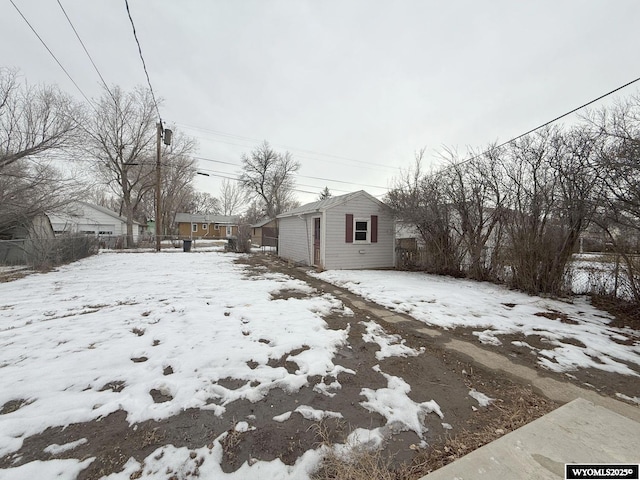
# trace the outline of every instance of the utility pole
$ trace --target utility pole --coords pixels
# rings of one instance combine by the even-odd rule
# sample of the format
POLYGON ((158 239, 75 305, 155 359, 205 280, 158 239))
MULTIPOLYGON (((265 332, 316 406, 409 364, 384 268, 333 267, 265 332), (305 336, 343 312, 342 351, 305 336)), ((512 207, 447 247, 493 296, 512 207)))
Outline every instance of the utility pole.
POLYGON ((163 130, 162 123, 161 121, 157 123, 157 140, 156 163, 156 185, 155 194, 156 198, 155 207, 155 221, 156 251, 161 251, 161 235, 162 231, 161 224, 161 142, 163 130))
POLYGON ((156 162, 156 176, 155 195, 156 199, 155 206, 155 213, 156 219, 155 224, 156 232, 156 251, 161 251, 162 228, 161 221, 162 216, 161 201, 161 142, 164 137, 164 145, 171 145, 172 135, 172 130, 163 128, 161 119, 157 124, 157 139, 156 162))

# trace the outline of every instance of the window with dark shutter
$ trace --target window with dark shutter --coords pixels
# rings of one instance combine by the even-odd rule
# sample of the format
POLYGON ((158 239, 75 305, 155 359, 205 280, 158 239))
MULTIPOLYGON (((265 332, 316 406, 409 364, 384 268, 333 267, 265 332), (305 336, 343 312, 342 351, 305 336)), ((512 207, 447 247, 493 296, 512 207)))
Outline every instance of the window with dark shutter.
POLYGON ((378 216, 376 215, 372 215, 371 218, 371 243, 377 243, 378 239, 378 216))
POLYGON ((353 218, 353 214, 346 214, 345 232, 345 242, 348 243, 353 243, 353 229, 354 225, 353 218))

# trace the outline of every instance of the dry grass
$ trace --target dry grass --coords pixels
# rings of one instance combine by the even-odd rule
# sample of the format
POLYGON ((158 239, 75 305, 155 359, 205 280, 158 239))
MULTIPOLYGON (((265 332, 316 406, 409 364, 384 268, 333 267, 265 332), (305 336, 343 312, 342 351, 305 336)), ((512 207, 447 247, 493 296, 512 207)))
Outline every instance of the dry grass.
MULTIPOLYGON (((337 453, 331 438, 333 432, 325 422, 321 421, 311 426, 316 432, 319 444, 325 447, 325 455, 319 469, 311 475, 311 480, 331 480, 335 479, 346 480, 399 480, 405 478, 406 470, 404 466, 397 467, 393 465, 393 458, 386 456, 383 450, 369 450, 360 446, 352 446, 347 456, 337 453)), ((339 425, 337 429, 342 430, 345 425, 339 425)))
POLYGON ((409 470, 406 466, 394 467, 392 464, 392 459, 386 458, 380 450, 374 451, 370 451, 359 449, 354 449, 351 454, 348 460, 346 460, 336 454, 334 450, 330 450, 323 460, 321 468, 310 477, 314 480, 331 480, 335 479, 346 480, 399 480, 408 478, 409 470))
POLYGON ((371 451, 361 447, 353 447, 347 458, 336 453, 332 443, 328 441, 329 433, 322 423, 315 426, 321 444, 327 447, 327 452, 320 467, 312 476, 312 480, 415 480, 444 466, 517 428, 525 425, 556 408, 556 404, 533 393, 529 387, 514 386, 509 394, 510 398, 496 401, 481 412, 463 429, 457 434, 443 436, 426 448, 418 450, 410 465, 393 463, 393 459, 382 450, 371 451))
POLYGON ((509 393, 511 398, 497 401, 492 404, 478 417, 477 421, 470 423, 469 427, 452 436, 448 435, 441 437, 439 441, 420 451, 416 456, 410 469, 410 479, 418 478, 442 467, 514 430, 519 428, 555 409, 558 405, 533 393, 530 388, 514 385, 509 393), (485 415, 490 417, 486 419, 481 418, 485 415))
MULTIPOLYGON (((237 430, 233 427, 228 430, 226 435, 220 440, 220 445, 222 446, 224 458, 231 464, 235 464, 237 460, 237 454, 236 450, 240 443, 242 439, 242 432, 237 430)), ((237 423, 234 420, 234 425, 237 423)))

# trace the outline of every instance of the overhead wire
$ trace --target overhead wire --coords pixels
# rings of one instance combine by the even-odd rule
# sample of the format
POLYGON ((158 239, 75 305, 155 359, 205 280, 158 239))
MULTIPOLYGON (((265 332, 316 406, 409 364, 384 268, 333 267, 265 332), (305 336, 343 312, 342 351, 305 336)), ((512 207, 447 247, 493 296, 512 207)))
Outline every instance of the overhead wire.
MULTIPOLYGON (((134 22, 129 7, 128 0, 125 0, 126 9, 145 74, 157 114, 161 121, 161 115, 150 78, 134 22)), ((106 90, 113 99, 113 94, 76 28, 61 2, 57 0, 59 6, 79 42, 106 90)), ((92 102, 69 73, 14 2, 9 0, 33 32, 88 103, 95 109, 92 102)), ((386 168, 396 168, 391 166, 370 163, 346 157, 281 145, 277 145, 297 151, 305 152, 313 155, 330 157, 365 164, 369 166, 373 165, 386 168)), ((225 133, 204 128, 185 125, 186 127, 213 133, 213 134, 253 142, 261 142, 258 139, 225 133)), ((298 175, 299 177, 336 183, 365 186, 384 189, 384 187, 360 184, 326 178, 298 175)), ((193 157, 202 160, 210 161, 240 167, 237 163, 228 162, 200 157, 193 157)), ((298 189, 294 191, 313 194, 318 193, 298 189)), ((220 175, 213 175, 234 180, 239 178, 220 175)), ((314 185, 300 185, 314 188, 314 185)))
MULTIPOLYGON (((241 181, 238 176, 231 176, 226 172, 219 172, 215 170, 205 169, 198 169, 199 171, 208 172, 205 176, 214 176, 212 177, 227 179, 237 181, 241 181)), ((291 190, 301 193, 311 194, 315 195, 319 193, 318 191, 314 192, 295 188, 291 190)), ((313 188, 315 187, 308 185, 304 185, 313 188)))
POLYGON ((114 96, 101 73, 83 41, 74 25, 66 11, 63 6, 60 0, 56 0, 59 6, 76 36, 81 45, 94 68, 100 79, 103 85, 114 101, 116 100, 114 96))
MULTIPOLYGON (((362 184, 348 181, 331 179, 327 178, 311 176, 296 174, 297 177, 330 182, 337 183, 360 186, 365 187, 377 188, 387 190, 387 187, 384 187, 377 185, 362 184)), ((220 160, 218 160, 200 156, 193 156, 192 158, 199 160, 206 161, 228 165, 240 168, 241 164, 220 160)))
POLYGON ((22 18, 39 40, 51 56, 56 62, 76 88, 81 94, 85 99, 91 107, 95 109, 92 102, 69 73, 56 56, 52 51, 44 40, 38 33, 19 8, 13 0, 9 0, 10 2, 22 18))
POLYGON ((459 166, 491 153, 534 132, 552 124, 563 118, 564 118, 617 92, 635 83, 640 81, 640 77, 639 77, 604 94, 573 109, 521 134, 509 140, 482 152, 470 158, 461 161, 444 168, 450 168, 454 166, 459 166))
MULTIPOLYGON (((198 135, 191 135, 189 136, 196 138, 210 140, 217 143, 222 143, 242 147, 243 149, 250 148, 252 145, 244 145, 237 143, 224 141, 224 140, 211 139, 207 137, 203 137, 198 135)), ((294 149, 294 154, 297 159, 306 159, 314 161, 318 161, 320 159, 316 158, 298 154, 294 149)), ((322 159, 323 162, 344 165, 344 161, 342 162, 328 160, 322 159)), ((373 164, 373 166, 368 165, 369 169, 376 169, 381 170, 381 166, 375 166, 378 164, 373 164)), ((394 170, 398 170, 398 167, 388 166, 383 167, 394 170)), ((325 155, 323 154, 317 153, 314 155, 325 155)))
POLYGON ((146 64, 142 51, 141 45, 138 38, 135 25, 130 10, 128 0, 125 0, 126 9, 131 26, 133 31, 133 35, 137 45, 140 58, 142 62, 143 67, 152 98, 157 112, 160 123, 162 123, 162 119, 159 108, 151 82, 149 74, 147 69, 146 64))
MULTIPOLYGON (((455 164, 460 165, 470 162, 484 155, 488 154, 558 121, 629 86, 640 81, 640 76, 565 113, 483 152, 455 164)), ((92 102, 69 73, 13 0, 9 0, 18 13, 76 88, 90 105, 95 109, 92 102)), ((130 22, 146 78, 158 117, 162 121, 158 103, 152 85, 134 22, 131 13, 128 0, 125 0, 126 11, 130 22)), ((396 167, 368 162, 342 156, 322 153, 285 145, 275 144, 274 145, 314 155, 334 158, 368 165, 395 169, 396 167)), ((111 93, 105 80, 60 1, 56 0, 106 89, 111 93)), ((203 131, 220 136, 239 139, 244 141, 257 142, 262 142, 255 138, 231 134, 201 127, 184 124, 179 124, 185 127, 203 131)), ((341 180, 328 179, 320 177, 298 175, 299 177, 345 184, 358 185, 375 188, 386 189, 388 188, 374 185, 358 184, 341 180)), ((241 166, 234 163, 200 157, 193 157, 198 159, 236 166, 241 166)), ((235 180, 238 178, 223 177, 235 180)))
MULTIPOLYGON (((343 156, 319 152, 281 144, 274 143, 271 145, 278 147, 289 149, 289 150, 302 152, 313 155, 326 157, 330 157, 341 160, 346 160, 365 165, 391 169, 396 169, 396 167, 388 165, 374 163, 343 156)), ((180 125, 189 129, 201 130, 215 135, 238 139, 254 143, 260 143, 264 141, 256 138, 249 137, 227 133, 203 127, 195 126, 181 123, 176 121, 176 125, 180 125)), ((230 143, 233 145, 244 146, 244 145, 230 143)))

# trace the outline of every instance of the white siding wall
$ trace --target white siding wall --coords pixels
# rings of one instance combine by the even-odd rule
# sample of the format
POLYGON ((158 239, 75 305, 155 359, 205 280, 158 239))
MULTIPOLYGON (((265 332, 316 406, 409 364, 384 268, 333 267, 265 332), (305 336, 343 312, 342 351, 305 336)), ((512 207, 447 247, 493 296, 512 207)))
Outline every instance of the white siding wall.
POLYGON ((324 268, 329 269, 350 269, 394 267, 394 232, 395 227, 393 219, 389 211, 366 197, 362 196, 351 200, 346 203, 327 210, 326 215, 325 229, 324 268), (371 215, 378 215, 378 243, 345 243, 346 227, 346 214, 353 214, 355 219, 370 219, 371 215))
MULTIPOLYGON (((101 231, 111 231, 112 236, 126 235, 126 223, 112 216, 85 205, 78 206, 75 216, 62 216, 50 215, 51 223, 56 231, 66 230, 74 233, 92 231, 97 235, 101 231)), ((133 234, 135 242, 139 233, 139 226, 134 223, 133 234)))
POLYGON ((306 265, 311 265, 313 261, 313 247, 311 243, 313 236, 313 220, 308 216, 301 218, 296 216, 279 219, 279 232, 278 255, 288 260, 306 265))
MULTIPOLYGON (((83 215, 78 224, 78 231, 84 231, 93 230, 97 233, 106 230, 113 231, 112 235, 127 235, 127 224, 119 221, 111 216, 87 206, 82 206, 83 215)), ((138 232, 135 224, 133 230, 134 237, 136 237, 138 232)))

